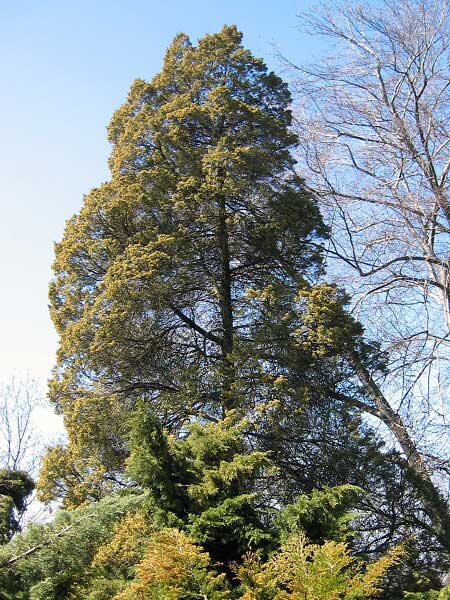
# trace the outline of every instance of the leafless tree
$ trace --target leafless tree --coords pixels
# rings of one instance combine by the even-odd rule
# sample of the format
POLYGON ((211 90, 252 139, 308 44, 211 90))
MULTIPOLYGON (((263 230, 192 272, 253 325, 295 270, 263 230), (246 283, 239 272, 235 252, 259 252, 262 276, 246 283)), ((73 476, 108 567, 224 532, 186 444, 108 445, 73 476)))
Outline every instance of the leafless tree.
MULTIPOLYGON (((39 430, 36 421, 37 411, 45 406, 42 392, 38 381, 27 375, 23 377, 12 377, 0 386, 0 470, 25 472, 33 479, 37 477, 40 460, 45 447, 45 443, 39 430)), ((30 520, 36 521, 43 520, 47 517, 46 509, 35 500, 35 495, 31 494, 25 504, 25 510, 16 516, 20 526, 30 520)))
POLYGON ((327 38, 331 52, 312 66, 290 63, 295 75, 298 123, 301 145, 299 160, 309 184, 317 193, 333 233, 328 250, 330 273, 354 295, 354 311, 365 325, 369 337, 377 338, 389 359, 388 376, 371 373, 360 364, 356 355, 349 356, 368 398, 359 407, 381 419, 403 451, 418 482, 429 515, 443 545, 450 551, 450 514, 442 489, 449 471, 448 386, 450 371, 450 283, 449 279, 450 227, 449 179, 450 163, 450 3, 446 0, 388 0, 384 2, 323 6, 300 18, 301 27, 327 38))
POLYGON ((0 385, 0 465, 4 468, 12 470, 25 470, 34 476, 41 455, 42 445, 36 426, 33 420, 33 414, 39 406, 43 404, 42 395, 37 381, 29 376, 25 376, 22 380, 12 376, 6 383, 0 385))

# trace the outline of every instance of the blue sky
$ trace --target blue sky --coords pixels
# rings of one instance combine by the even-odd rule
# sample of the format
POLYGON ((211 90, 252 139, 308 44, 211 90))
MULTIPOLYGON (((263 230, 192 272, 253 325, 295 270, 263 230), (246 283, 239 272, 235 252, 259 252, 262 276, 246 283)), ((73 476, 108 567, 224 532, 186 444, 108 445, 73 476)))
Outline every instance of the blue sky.
POLYGON ((81 207, 83 194, 108 178, 107 161, 109 151, 105 128, 113 111, 124 101, 130 84, 137 77, 148 79, 160 69, 164 51, 176 33, 186 31, 193 41, 207 32, 214 32, 226 24, 235 23, 245 34, 244 43, 267 62, 271 68, 278 68, 272 44, 276 43, 285 54, 299 62, 309 57, 311 40, 296 30, 296 16, 305 6, 306 0, 280 0, 276 1, 232 0, 221 2, 201 0, 139 0, 132 2, 109 0, 92 1, 44 0, 17 1, 0 0, 0 51, 1 61, 0 128, 0 274, 2 285, 0 300, 0 381, 5 379, 14 371, 20 374, 26 371, 43 380, 49 377, 57 341, 48 313, 47 287, 51 274, 53 243, 62 237, 65 221, 81 207))

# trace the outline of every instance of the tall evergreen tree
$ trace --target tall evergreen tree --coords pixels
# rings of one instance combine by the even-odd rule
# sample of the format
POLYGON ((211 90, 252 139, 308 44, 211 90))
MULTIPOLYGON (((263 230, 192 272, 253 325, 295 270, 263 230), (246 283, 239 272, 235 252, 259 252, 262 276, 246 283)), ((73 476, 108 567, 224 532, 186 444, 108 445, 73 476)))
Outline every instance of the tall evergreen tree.
MULTIPOLYGON (((300 345, 292 356, 292 339, 301 334, 308 290, 322 268, 318 240, 327 234, 315 202, 295 171, 291 150, 298 140, 291 130, 290 94, 285 83, 241 45, 241 34, 233 27, 225 27, 218 34, 205 36, 195 48, 185 35, 178 35, 166 54, 163 69, 150 83, 135 80, 125 104, 114 115, 108 130, 113 149, 110 161, 112 179, 88 195, 81 212, 69 221, 62 242, 56 245, 55 278, 51 286, 51 310, 61 341, 50 397, 65 415, 71 448, 57 456, 63 470, 78 461, 77 470, 90 463, 91 471, 114 470, 126 454, 124 416, 138 397, 145 398, 168 426, 176 426, 192 416, 217 419, 234 407, 253 414, 283 399, 296 406, 305 401, 308 378, 301 376, 295 387, 286 383, 285 374, 294 363, 298 374, 306 373, 314 357, 312 350, 300 345)), ((52 490, 56 479, 52 456, 52 490)))

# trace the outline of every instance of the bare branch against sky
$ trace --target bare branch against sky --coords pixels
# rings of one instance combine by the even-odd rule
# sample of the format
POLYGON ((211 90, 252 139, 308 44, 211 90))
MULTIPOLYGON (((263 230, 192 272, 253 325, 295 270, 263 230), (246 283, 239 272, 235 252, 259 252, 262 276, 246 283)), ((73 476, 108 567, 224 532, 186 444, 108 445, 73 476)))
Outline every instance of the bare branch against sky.
POLYGON ((450 6, 445 0, 389 0, 380 4, 344 4, 331 8, 325 5, 313 13, 299 15, 300 28, 324 37, 331 51, 326 58, 311 65, 289 63, 296 91, 298 128, 301 144, 299 160, 310 186, 316 191, 333 234, 328 246, 329 274, 353 294, 355 314, 366 324, 368 337, 377 338, 389 358, 388 374, 370 382, 369 374, 362 374, 361 382, 374 399, 378 390, 413 443, 412 452, 432 472, 439 473, 438 480, 442 485, 444 475, 441 468, 448 464, 448 401, 446 389, 450 373, 450 293, 449 270, 450 232, 449 176, 450 168, 450 6))

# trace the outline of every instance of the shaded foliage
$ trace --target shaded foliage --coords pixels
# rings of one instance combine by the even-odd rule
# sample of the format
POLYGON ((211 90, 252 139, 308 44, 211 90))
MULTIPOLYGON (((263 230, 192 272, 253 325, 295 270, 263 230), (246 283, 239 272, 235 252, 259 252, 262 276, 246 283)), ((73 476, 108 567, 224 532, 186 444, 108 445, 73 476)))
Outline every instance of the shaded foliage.
POLYGON ((7 469, 0 469, 0 544, 4 544, 10 540, 14 533, 20 529, 19 523, 19 519, 26 507, 26 501, 34 489, 34 482, 26 472, 7 469))

